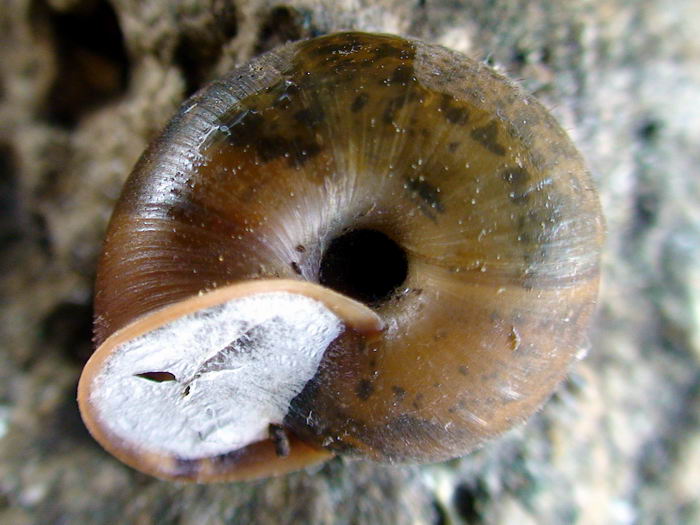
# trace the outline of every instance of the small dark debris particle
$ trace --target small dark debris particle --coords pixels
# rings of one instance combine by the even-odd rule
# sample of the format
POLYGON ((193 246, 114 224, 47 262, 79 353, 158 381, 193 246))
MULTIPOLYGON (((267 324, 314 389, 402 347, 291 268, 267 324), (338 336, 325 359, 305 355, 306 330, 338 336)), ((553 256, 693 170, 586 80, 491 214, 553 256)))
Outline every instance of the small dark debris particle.
POLYGON ((298 263, 294 261, 293 260, 290 264, 290 265, 292 269, 296 274, 301 275, 302 273, 298 263))

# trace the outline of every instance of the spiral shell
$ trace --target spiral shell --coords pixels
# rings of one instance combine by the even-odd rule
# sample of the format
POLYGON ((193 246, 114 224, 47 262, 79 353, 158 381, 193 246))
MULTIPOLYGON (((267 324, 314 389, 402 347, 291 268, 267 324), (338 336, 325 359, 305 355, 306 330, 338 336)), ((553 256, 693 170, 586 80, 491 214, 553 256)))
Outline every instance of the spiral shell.
MULTIPOLYGON (((162 477, 203 480, 249 478, 285 472, 339 453, 388 462, 425 462, 457 457, 528 418, 557 387, 583 344, 597 294, 603 226, 598 199, 582 159, 561 128, 537 101, 489 68, 445 48, 395 36, 349 32, 288 44, 264 55, 204 88, 187 102, 137 164, 114 211, 98 272, 95 331, 98 348, 81 379, 79 399, 87 426, 108 450, 133 466, 162 477), (330 318, 299 332, 331 334, 319 344, 314 363, 289 389, 277 415, 261 423, 270 432, 230 446, 194 447, 189 455, 138 441, 162 433, 165 423, 142 420, 130 406, 158 396, 167 383, 182 387, 175 362, 164 358, 152 372, 131 373, 129 383, 110 383, 107 377, 119 367, 113 356, 139 353, 127 344, 182 317, 211 318, 213 309, 261 293, 273 319, 308 307, 299 297, 312 297, 306 319, 330 318), (117 404, 106 401, 121 384, 129 393, 117 404), (133 422, 119 429, 111 422, 123 416, 133 422)), ((244 428, 249 416, 221 416, 216 428, 244 428)), ((289 349, 269 352, 299 365, 302 358, 289 349)), ((228 358, 219 352, 216 373, 251 364, 221 364, 228 358)), ((210 355, 189 384, 212 371, 210 355)), ((295 330, 272 328, 275 337, 282 341, 295 330)), ((254 339, 249 332, 225 338, 254 339)), ((273 360, 266 370, 285 365, 273 360)), ((304 349, 317 343, 301 339, 304 349)))

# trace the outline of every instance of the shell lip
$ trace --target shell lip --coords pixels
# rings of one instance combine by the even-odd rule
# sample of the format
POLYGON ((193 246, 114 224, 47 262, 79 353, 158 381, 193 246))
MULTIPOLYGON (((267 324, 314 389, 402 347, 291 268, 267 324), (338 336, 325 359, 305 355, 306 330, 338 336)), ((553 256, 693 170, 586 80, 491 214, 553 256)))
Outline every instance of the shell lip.
POLYGON ((263 439, 223 454, 207 455, 203 457, 184 459, 169 451, 157 450, 116 434, 105 421, 100 407, 96 405, 92 395, 96 379, 104 370, 106 363, 122 344, 193 312, 240 298, 268 292, 282 292, 301 295, 319 302, 334 314, 346 327, 368 338, 376 337, 385 328, 382 319, 366 306, 322 286, 304 281, 280 279, 248 281, 227 286, 189 298, 142 316, 109 336, 95 351, 84 368, 78 384, 78 403, 82 418, 93 437, 110 453, 131 467, 160 478, 201 482, 252 479, 283 474, 330 458, 333 454, 303 441, 288 431, 288 436, 292 454, 281 458, 276 452, 275 443, 270 439, 263 439))

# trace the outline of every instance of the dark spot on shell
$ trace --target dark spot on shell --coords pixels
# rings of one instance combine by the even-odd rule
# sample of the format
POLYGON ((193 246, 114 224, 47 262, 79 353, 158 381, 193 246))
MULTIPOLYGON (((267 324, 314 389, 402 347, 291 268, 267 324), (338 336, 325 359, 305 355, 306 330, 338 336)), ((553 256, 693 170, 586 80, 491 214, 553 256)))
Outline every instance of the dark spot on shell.
POLYGON ((301 167, 305 162, 319 154, 322 149, 320 145, 314 142, 304 143, 301 137, 296 141, 291 141, 298 146, 294 148, 289 148, 288 152, 289 154, 289 160, 290 164, 296 167, 301 167))
POLYGON ((413 58, 414 54, 413 49, 402 47, 398 47, 389 43, 383 43, 373 49, 373 54, 376 59, 389 58, 389 57, 393 58, 406 59, 413 58))
POLYGON ((462 375, 467 376, 468 374, 468 368, 465 366, 463 365, 458 367, 458 372, 462 375))
POLYGON ((445 210, 440 198, 440 194, 437 188, 420 177, 406 179, 405 188, 415 196, 419 197, 423 204, 421 208, 428 217, 435 220, 434 212, 443 213, 445 210))
POLYGON ((467 108, 459 105, 456 105, 453 97, 447 94, 443 94, 440 101, 440 110, 446 119, 451 123, 457 125, 465 125, 469 120, 470 115, 467 108))
POLYGON ((369 95, 366 93, 359 93, 355 98, 352 103, 350 108, 353 113, 356 113, 364 108, 369 99, 369 95))
POLYGON ((471 133, 471 137, 480 143, 490 151, 495 154, 501 156, 505 155, 506 150, 502 145, 498 143, 498 126, 496 121, 494 119, 486 125, 475 129, 471 133))
POLYGON ((463 125, 467 123, 469 119, 469 113, 466 108, 454 107, 450 107, 444 110, 444 114, 446 119, 453 124, 458 125, 463 125))
POLYGON ((317 127, 326 118, 323 110, 320 106, 316 105, 301 110, 295 113, 293 117, 299 123, 312 128, 317 127))
MULTIPOLYGON (((320 152, 322 148, 316 141, 316 134, 313 130, 325 117, 319 106, 313 106, 299 110, 294 115, 294 119, 302 125, 297 127, 297 135, 292 137, 275 132, 256 106, 265 103, 254 96, 247 99, 233 112, 222 118, 221 125, 228 128, 228 132, 225 137, 229 144, 247 151, 255 152, 261 161, 268 162, 283 157, 287 158, 290 165, 294 167, 299 167, 320 152)), ((275 92, 283 87, 288 92, 292 86, 280 83, 275 86, 275 92)))
POLYGON ((290 264, 290 265, 292 269, 296 274, 301 275, 302 273, 298 263, 294 261, 293 260, 290 264))
POLYGON ((451 153, 457 152, 456 151, 460 145, 460 143, 458 142, 452 142, 448 143, 448 151, 451 153))
POLYGON ((306 248, 302 245, 300 244, 295 247, 295 250, 300 253, 304 253, 306 250, 306 248))
POLYGON ((385 124, 392 124, 394 121, 396 112, 397 112, 403 107, 406 102, 406 97, 402 95, 403 96, 396 97, 390 100, 387 104, 384 112, 382 117, 385 124))
POLYGON ((517 167, 506 167, 501 173, 501 178, 508 183, 514 186, 522 186, 527 184, 530 178, 530 174, 525 168, 517 167))
POLYGON ((355 390, 357 397, 363 401, 365 401, 372 395, 374 391, 374 387, 369 379, 361 379, 358 383, 355 390))
POLYGON ((401 403, 404 399, 406 395, 406 393, 405 389, 399 386, 392 386, 392 391, 394 395, 396 402, 397 403, 401 403))
POLYGON ((413 75, 413 68, 409 66, 405 65, 398 65, 394 70, 388 80, 391 83, 399 83, 405 85, 410 82, 415 81, 415 77, 413 75))

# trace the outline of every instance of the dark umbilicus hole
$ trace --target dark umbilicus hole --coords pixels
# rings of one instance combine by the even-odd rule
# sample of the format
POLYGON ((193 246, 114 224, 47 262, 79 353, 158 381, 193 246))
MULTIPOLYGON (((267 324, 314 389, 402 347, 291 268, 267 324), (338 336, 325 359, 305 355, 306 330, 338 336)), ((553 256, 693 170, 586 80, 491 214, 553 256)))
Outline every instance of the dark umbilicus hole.
POLYGON ((321 261, 319 281, 323 285, 364 303, 375 306, 388 299, 405 280, 408 272, 408 263, 406 254, 402 248, 385 234, 375 230, 363 229, 348 232, 334 239, 330 244, 321 261))
POLYGON ((160 371, 156 371, 152 372, 147 372, 135 375, 137 376, 151 381, 158 382, 175 381, 176 377, 172 373, 168 372, 160 371))

